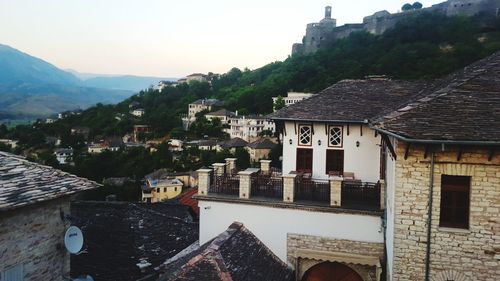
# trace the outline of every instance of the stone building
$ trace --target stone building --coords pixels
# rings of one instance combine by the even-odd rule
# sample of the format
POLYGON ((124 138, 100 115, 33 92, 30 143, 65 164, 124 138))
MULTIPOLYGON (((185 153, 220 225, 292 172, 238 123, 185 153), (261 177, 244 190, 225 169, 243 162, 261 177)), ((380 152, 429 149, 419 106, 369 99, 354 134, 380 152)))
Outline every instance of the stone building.
POLYGON ((500 8, 500 0, 448 0, 448 1, 434 5, 430 7, 419 10, 414 10, 396 13, 392 14, 387 11, 380 11, 364 18, 362 23, 348 24, 338 27, 336 25, 336 20, 331 18, 332 7, 328 6, 325 9, 325 18, 318 23, 311 23, 307 25, 306 32, 301 43, 292 44, 292 55, 301 54, 311 54, 322 48, 332 44, 339 39, 347 37, 353 32, 364 31, 374 34, 382 34, 387 30, 394 27, 397 22, 407 17, 411 14, 419 13, 423 11, 438 12, 449 16, 460 15, 471 16, 483 13, 484 14, 498 16, 500 8))
POLYGON ((69 225, 68 217, 70 216, 70 197, 78 192, 93 189, 99 185, 94 182, 80 178, 55 169, 30 162, 21 157, 6 153, 0 151, 0 273, 0 280, 34 280, 51 280, 60 281, 68 279, 70 271, 70 257, 64 246, 64 238, 65 232, 69 225))
POLYGON ((273 133, 275 132, 275 128, 274 124, 271 120, 267 120, 265 116, 253 115, 244 116, 236 114, 228 119, 228 125, 231 127, 225 131, 230 135, 230 138, 240 138, 248 142, 252 142, 257 140, 261 138, 261 133, 265 132, 265 131, 273 133))
POLYGON ((283 142, 283 165, 281 174, 269 168, 269 161, 261 161, 261 169, 252 168, 237 173, 232 162, 213 164, 214 169, 199 169, 198 198, 200 210, 200 243, 208 242, 233 221, 241 221, 272 251, 295 270, 295 280, 341 280, 341 275, 353 280, 433 280, 437 281, 496 280, 500 274, 499 222, 500 218, 500 160, 497 155, 500 144, 500 81, 500 52, 438 81, 397 81, 386 79, 346 80, 338 83, 308 99, 267 116, 275 121, 283 142))

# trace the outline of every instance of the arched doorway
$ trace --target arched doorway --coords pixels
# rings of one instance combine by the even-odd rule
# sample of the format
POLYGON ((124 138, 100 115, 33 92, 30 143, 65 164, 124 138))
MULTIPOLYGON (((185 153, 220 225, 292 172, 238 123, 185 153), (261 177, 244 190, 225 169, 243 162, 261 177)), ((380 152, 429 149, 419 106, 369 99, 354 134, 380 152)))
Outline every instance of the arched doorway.
POLYGON ((335 262, 324 262, 311 267, 304 275, 301 281, 363 281, 362 277, 355 271, 349 267, 345 265, 335 262))

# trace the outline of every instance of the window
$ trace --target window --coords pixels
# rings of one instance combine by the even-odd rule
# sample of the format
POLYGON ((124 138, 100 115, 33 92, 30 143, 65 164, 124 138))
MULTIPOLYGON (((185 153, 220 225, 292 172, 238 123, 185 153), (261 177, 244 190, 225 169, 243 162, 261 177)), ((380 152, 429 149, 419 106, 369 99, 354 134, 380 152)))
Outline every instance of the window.
POLYGON ((467 229, 469 226, 469 212, 470 190, 470 177, 464 176, 456 176, 442 175, 441 180, 441 194, 440 217, 440 226, 444 227, 461 228, 467 229))
POLYGON ((337 173, 342 174, 344 170, 344 151, 342 150, 327 150, 326 153, 326 173, 329 174, 332 172, 336 172, 337 173))
POLYGON ((312 143, 312 127, 309 125, 299 125, 299 145, 303 145, 310 146, 312 143))
POLYGON ((299 148, 297 149, 296 162, 296 169, 298 172, 311 173, 312 173, 313 154, 313 150, 311 149, 303 149, 299 148))
POLYGON ((163 190, 163 192, 167 192, 167 188, 165 187, 163 190))
POLYGON ((0 272, 0 280, 5 281, 20 281, 24 280, 23 266, 24 265, 20 264, 3 271, 5 272, 0 272))
POLYGON ((175 187, 174 189, 176 193, 178 189, 178 188, 179 187, 175 187))
POLYGON ((157 188, 156 191, 158 194, 160 192, 160 188, 157 188))
POLYGON ((331 147, 341 147, 343 146, 342 139, 343 131, 343 127, 339 126, 329 126, 329 132, 328 141, 328 145, 331 147))

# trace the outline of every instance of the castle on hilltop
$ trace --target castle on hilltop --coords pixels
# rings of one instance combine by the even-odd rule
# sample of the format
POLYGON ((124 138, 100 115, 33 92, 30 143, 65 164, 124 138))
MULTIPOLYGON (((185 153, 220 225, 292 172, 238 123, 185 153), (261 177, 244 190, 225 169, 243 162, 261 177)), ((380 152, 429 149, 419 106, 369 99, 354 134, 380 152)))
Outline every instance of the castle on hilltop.
POLYGON ((392 14, 385 10, 377 12, 370 16, 364 17, 363 23, 353 24, 346 24, 337 28, 336 19, 332 19, 332 7, 328 5, 325 9, 325 17, 318 23, 311 23, 307 25, 306 32, 301 43, 295 43, 292 47, 292 55, 299 54, 310 54, 342 38, 349 36, 351 33, 359 31, 366 31, 373 34, 381 34, 393 27, 401 19, 411 14, 427 11, 442 13, 448 16, 461 15, 472 16, 481 13, 498 16, 500 9, 500 0, 449 0, 447 1, 427 8, 396 13, 392 14))

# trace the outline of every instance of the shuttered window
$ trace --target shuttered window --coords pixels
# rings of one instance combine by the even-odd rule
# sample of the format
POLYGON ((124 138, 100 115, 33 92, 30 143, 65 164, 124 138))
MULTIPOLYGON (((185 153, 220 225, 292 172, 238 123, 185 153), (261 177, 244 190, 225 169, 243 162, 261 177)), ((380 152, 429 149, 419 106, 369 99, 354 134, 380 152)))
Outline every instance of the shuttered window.
POLYGON ((442 175, 441 182, 441 194, 440 217, 440 226, 445 227, 460 228, 469 229, 469 217, 470 195, 470 177, 464 176, 456 176, 442 175))

